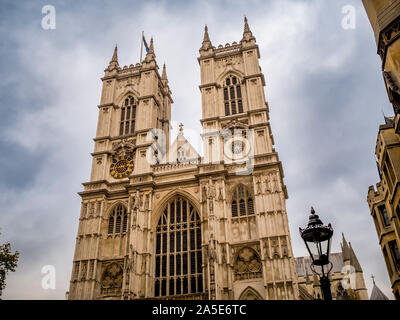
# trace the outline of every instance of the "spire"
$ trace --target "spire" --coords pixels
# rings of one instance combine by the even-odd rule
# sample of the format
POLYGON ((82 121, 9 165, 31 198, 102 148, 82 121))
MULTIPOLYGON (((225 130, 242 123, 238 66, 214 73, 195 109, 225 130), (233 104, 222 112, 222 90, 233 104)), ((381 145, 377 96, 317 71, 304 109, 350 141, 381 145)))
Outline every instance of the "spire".
POLYGON ((246 15, 244 18, 244 33, 250 32, 251 33, 248 23, 246 15))
POLYGON ((181 135, 182 137, 183 133, 183 126, 184 126, 181 122, 179 125, 179 135, 181 135))
POLYGON ((343 232, 342 235, 342 245, 341 243, 342 250, 343 262, 346 261, 350 260, 350 249, 348 244, 345 238, 343 232))
POLYGON ((382 292, 376 284, 373 276, 370 277, 373 279, 373 287, 372 292, 370 298, 370 300, 389 300, 387 296, 382 292))
POLYGON ((117 49, 117 45, 116 43, 114 50, 114 52, 112 58, 111 62, 112 61, 118 62, 118 57, 117 53, 118 47, 117 49))
POLYGON ((163 67, 162 75, 161 79, 163 80, 167 80, 166 68, 166 64, 164 62, 163 67))
POLYGON ((350 265, 352 265, 355 269, 356 272, 363 272, 363 271, 360 264, 352 247, 350 242, 349 241, 350 251, 350 265))
POLYGON ((207 50, 213 47, 212 46, 209 36, 208 32, 208 28, 206 24, 205 27, 204 36, 203 40, 202 45, 200 49, 200 51, 203 50, 207 50))
POLYGON ((248 24, 248 21, 246 15, 244 18, 244 29, 242 41, 246 41, 255 40, 255 38, 252 33, 248 24))
POLYGON ((148 54, 149 53, 153 53, 154 55, 154 50, 153 37, 151 37, 150 45, 149 50, 148 54))
POLYGON ((146 55, 145 60, 147 62, 151 62, 149 61, 155 60, 156 54, 155 56, 154 50, 154 46, 153 37, 151 37, 150 46, 149 45, 149 50, 146 55))
POLYGON ((115 68, 119 66, 118 60, 118 56, 117 52, 118 50, 117 45, 116 43, 114 50, 112 58, 109 64, 108 68, 111 69, 115 68))

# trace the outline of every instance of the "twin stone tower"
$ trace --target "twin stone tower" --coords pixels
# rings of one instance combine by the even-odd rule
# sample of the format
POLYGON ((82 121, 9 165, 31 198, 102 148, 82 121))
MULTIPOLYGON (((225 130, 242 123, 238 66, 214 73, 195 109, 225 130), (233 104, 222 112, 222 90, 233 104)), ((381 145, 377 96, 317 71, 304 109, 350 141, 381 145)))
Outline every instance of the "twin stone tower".
POLYGON ((80 194, 82 202, 68 299, 264 299, 279 300, 299 298, 298 288, 285 203, 288 196, 283 177, 282 165, 275 149, 270 125, 269 108, 264 92, 265 80, 259 64, 260 55, 258 46, 245 17, 243 37, 240 42, 213 47, 206 27, 198 61, 200 66, 202 106, 202 136, 204 156, 200 157, 184 136, 182 126, 176 139, 171 144, 170 137, 171 107, 173 102, 165 67, 160 75, 152 39, 145 59, 140 63, 121 68, 118 62, 117 47, 105 72, 99 109, 90 181, 83 183, 84 189, 80 194))

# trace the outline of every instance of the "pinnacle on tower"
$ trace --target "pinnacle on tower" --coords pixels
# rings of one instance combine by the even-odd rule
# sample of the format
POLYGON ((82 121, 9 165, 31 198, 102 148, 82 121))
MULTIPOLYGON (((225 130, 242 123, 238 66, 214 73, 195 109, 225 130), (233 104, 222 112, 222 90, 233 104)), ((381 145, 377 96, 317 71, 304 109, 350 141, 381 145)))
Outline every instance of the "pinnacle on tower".
POLYGON ((208 32, 208 28, 206 24, 205 26, 204 37, 203 36, 202 48, 201 46, 200 50, 207 50, 211 48, 212 46, 209 36, 208 32))
POLYGON ((248 24, 248 21, 246 15, 244 18, 244 29, 242 41, 246 41, 255 40, 255 39, 252 33, 248 24))
POLYGON ((356 272, 361 272, 363 271, 360 264, 352 247, 350 242, 349 241, 350 251, 350 266, 351 264, 354 268, 356 272))
POLYGON ((148 61, 155 60, 155 56, 156 58, 154 51, 154 46, 153 37, 151 37, 150 45, 149 47, 149 51, 147 52, 145 60, 148 62, 148 61))
POLYGON ((168 82, 167 78, 166 69, 166 65, 164 62, 163 67, 162 75, 161 79, 163 80, 167 80, 168 82))
POLYGON ((118 56, 117 52, 118 50, 117 45, 116 43, 114 50, 112 58, 109 64, 109 67, 107 68, 111 69, 119 66, 118 60, 118 56))
POLYGON ((345 238, 343 232, 342 234, 342 243, 341 245, 342 249, 343 261, 347 261, 350 260, 350 248, 345 238))

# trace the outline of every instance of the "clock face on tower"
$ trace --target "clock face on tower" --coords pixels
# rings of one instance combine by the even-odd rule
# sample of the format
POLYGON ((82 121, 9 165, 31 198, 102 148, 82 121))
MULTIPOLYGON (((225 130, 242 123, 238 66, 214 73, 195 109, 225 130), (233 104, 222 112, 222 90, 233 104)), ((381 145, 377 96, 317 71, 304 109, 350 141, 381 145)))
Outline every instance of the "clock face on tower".
POLYGON ((110 175, 117 179, 123 178, 128 176, 133 172, 134 164, 132 157, 118 157, 114 159, 113 158, 113 162, 110 167, 110 175))

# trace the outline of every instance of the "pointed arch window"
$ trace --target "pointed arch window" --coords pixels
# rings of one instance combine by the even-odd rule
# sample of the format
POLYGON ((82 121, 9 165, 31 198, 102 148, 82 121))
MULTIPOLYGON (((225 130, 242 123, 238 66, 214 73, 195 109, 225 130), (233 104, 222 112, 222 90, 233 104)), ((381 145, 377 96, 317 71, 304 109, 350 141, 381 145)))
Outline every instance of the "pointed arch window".
POLYGON ((128 217, 127 210, 123 205, 119 205, 115 207, 114 208, 110 215, 108 225, 108 234, 110 235, 114 235, 124 233, 127 231, 127 227, 128 217))
POLYGON ((232 199, 232 218, 241 217, 251 216, 255 214, 253 200, 248 190, 244 185, 240 184, 235 188, 232 199))
POLYGON ((123 105, 121 108, 120 130, 119 133, 120 135, 124 135, 133 134, 135 130, 136 110, 136 103, 133 97, 132 96, 128 96, 125 100, 123 105))
POLYGON ((243 113, 242 92, 240 81, 236 76, 231 75, 225 79, 224 88, 223 86, 224 103, 225 115, 233 115, 239 113, 243 113))
POLYGON ((201 248, 201 224, 198 212, 187 199, 177 196, 168 202, 158 222, 156 229, 155 281, 154 285, 155 293, 155 297, 170 296, 176 296, 190 294, 195 294, 203 292, 202 255, 201 248))

